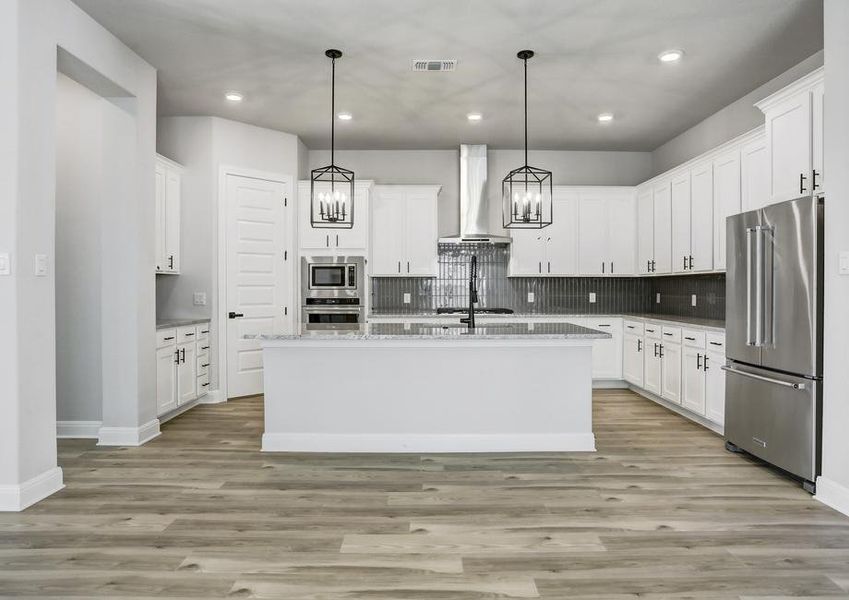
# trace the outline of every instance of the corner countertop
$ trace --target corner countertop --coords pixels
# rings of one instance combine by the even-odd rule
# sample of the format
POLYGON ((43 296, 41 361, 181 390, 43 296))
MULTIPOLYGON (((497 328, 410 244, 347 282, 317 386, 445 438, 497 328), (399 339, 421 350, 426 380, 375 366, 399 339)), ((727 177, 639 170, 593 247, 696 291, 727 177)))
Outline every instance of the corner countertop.
POLYGON ((435 340, 461 340, 465 339, 498 340, 539 340, 543 339, 556 340, 583 340, 606 339, 612 336, 608 333, 569 323, 541 322, 505 322, 481 324, 472 331, 464 325, 435 322, 425 323, 394 323, 369 323, 356 330, 334 329, 329 328, 295 335, 256 336, 262 342, 312 340, 408 340, 412 339, 435 340))
POLYGON ((178 327, 194 325, 211 322, 211 318, 174 318, 172 319, 165 319, 157 320, 156 326, 156 330, 178 327))

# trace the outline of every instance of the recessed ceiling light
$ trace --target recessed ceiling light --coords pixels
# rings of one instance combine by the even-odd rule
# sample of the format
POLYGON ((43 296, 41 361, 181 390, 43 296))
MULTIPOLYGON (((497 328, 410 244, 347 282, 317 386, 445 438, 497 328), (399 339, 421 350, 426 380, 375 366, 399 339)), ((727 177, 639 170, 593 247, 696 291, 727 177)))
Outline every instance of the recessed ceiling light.
POLYGON ((467 116, 468 121, 473 122, 477 122, 482 120, 482 114, 478 113, 469 113, 467 116))
POLYGON ((613 121, 615 116, 611 113, 602 113, 597 116, 597 121, 600 123, 609 123, 613 121))
POLYGON ((348 112, 341 112, 337 115, 340 120, 347 121, 352 120, 352 114, 348 112))
POLYGON ((659 60, 664 63, 673 63, 678 61, 682 58, 684 54, 683 50, 677 49, 673 49, 662 52, 657 56, 659 60))
POLYGON ((238 103, 242 101, 244 97, 240 92, 234 91, 229 91, 225 93, 225 99, 230 102, 234 103, 238 103))

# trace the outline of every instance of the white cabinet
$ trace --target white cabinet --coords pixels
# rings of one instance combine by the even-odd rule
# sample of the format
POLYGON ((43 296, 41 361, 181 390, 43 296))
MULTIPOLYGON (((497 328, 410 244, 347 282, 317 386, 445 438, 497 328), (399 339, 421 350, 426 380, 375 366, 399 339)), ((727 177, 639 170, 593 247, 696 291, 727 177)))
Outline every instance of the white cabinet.
POLYGON ((671 237, 672 259, 672 271, 678 273, 687 272, 691 256, 691 180, 689 170, 673 176, 670 184, 671 206, 671 237))
POLYGON ((178 359, 180 362, 177 366, 177 400, 179 406, 197 398, 197 363, 196 342, 188 342, 177 346, 178 359))
POLYGON ((713 164, 709 162, 691 169, 691 176, 690 259, 688 263, 688 271, 708 271, 714 269, 714 230, 713 225, 714 215, 713 172, 713 164))
POLYGON ((720 425, 724 425, 725 407, 725 372, 720 367, 726 363, 725 350, 725 335, 712 333, 707 335, 707 350, 703 367, 705 378, 705 416, 711 421, 720 425))
POLYGON ((195 399, 208 393, 210 357, 209 334, 209 322, 198 325, 191 325, 165 329, 158 329, 156 333, 157 348, 156 352, 157 382, 157 415, 161 416, 195 399))
POLYGON ((374 188, 372 212, 371 276, 424 276, 433 277, 437 276, 438 244, 437 200, 441 185, 379 185, 374 188))
POLYGON ((623 334, 621 318, 601 318, 589 317, 584 319, 582 324, 586 327, 611 334, 611 338, 595 340, 593 344, 592 378, 604 380, 611 379, 622 379, 623 355, 623 334))
POLYGON ((671 181, 664 181, 655 185, 653 191, 653 207, 654 215, 653 228, 654 232, 652 273, 670 273, 672 269, 672 233, 671 210, 671 181))
POLYGON ((171 345, 157 349, 156 354, 157 392, 157 414, 160 415, 170 411, 177 407, 177 396, 176 381, 178 356, 175 345, 171 345))
POLYGON ((823 124, 824 87, 823 78, 824 70, 820 68, 756 104, 764 112, 768 159, 769 187, 769 203, 775 203, 814 193, 821 193, 824 188, 823 155, 823 124))
POLYGON ((578 210, 579 216, 578 236, 579 240, 579 275, 611 275, 634 274, 635 270, 634 258, 636 230, 635 223, 635 198, 633 189, 600 188, 596 190, 581 191, 578 210))
POLYGON ((352 228, 348 229, 324 228, 314 228, 311 223, 310 215, 311 205, 311 188, 310 181, 300 181, 298 187, 298 219, 299 249, 309 251, 322 250, 326 254, 348 254, 352 249, 362 255, 369 247, 370 201, 372 182, 368 181, 356 181, 354 191, 354 215, 352 228))
POLYGON ((509 276, 538 276, 543 274, 543 264, 546 260, 545 240, 547 236, 543 237, 543 230, 533 229, 513 229, 510 234, 512 242, 510 250, 509 271, 509 276))
POLYGON ((623 378, 628 382, 637 387, 643 387, 643 374, 644 366, 643 361, 644 357, 643 338, 641 334, 625 333, 623 337, 623 378))
POLYGON ((714 217, 714 262, 714 269, 721 270, 726 269, 726 221, 727 217, 741 212, 740 150, 736 148, 714 159, 713 163, 714 217))
POLYGON ((705 351, 701 348, 684 345, 682 353, 682 364, 681 403, 683 407, 699 415, 705 415, 705 372, 703 371, 705 351))
POLYGON ((653 192, 650 185, 637 189, 637 265, 639 274, 646 274, 651 273, 654 261, 654 213, 653 192))
POLYGON ((765 135, 759 137, 741 146, 741 208, 742 212, 760 209, 770 203, 769 155, 765 135))
POLYGON ((510 251, 509 276, 569 276, 577 273, 577 241, 578 235, 577 212, 579 196, 576 191, 563 187, 555 187, 553 191, 552 204, 552 224, 542 229, 513 229, 510 233, 512 241, 510 251))
POLYGON ((662 390, 662 361, 660 347, 660 340, 645 336, 644 367, 644 379, 643 388, 657 396, 661 396, 662 390))
POLYGON ((182 183, 182 166, 164 157, 157 155, 155 167, 155 253, 156 273, 163 274, 179 274, 180 270, 181 189, 182 183))
POLYGON ((662 374, 661 397, 673 403, 681 404, 681 356, 682 348, 679 343, 668 342, 664 341, 661 345, 660 350, 660 354, 662 365, 662 374))

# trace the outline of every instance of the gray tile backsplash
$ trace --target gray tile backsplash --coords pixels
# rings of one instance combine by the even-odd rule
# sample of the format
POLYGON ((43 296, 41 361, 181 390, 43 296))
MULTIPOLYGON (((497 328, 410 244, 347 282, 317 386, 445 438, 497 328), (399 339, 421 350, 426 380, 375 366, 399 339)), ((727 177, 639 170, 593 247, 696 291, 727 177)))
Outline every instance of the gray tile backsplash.
POLYGON ((512 308, 516 313, 554 314, 652 313, 718 319, 725 318, 725 276, 720 274, 655 277, 648 278, 628 277, 617 278, 607 277, 529 277, 507 278, 509 247, 486 244, 466 244, 462 245, 440 244, 437 278, 372 278, 372 311, 376 314, 422 314, 446 307, 465 307, 468 303, 468 280, 470 259, 473 254, 478 257, 478 274, 479 308, 512 308), (691 306, 691 294, 697 295, 697 306, 691 306), (595 303, 589 301, 589 293, 595 293, 595 303), (404 294, 410 294, 410 303, 404 303, 404 294), (529 301, 528 293, 534 293, 534 302, 529 301), (660 303, 655 302, 660 292, 660 303))

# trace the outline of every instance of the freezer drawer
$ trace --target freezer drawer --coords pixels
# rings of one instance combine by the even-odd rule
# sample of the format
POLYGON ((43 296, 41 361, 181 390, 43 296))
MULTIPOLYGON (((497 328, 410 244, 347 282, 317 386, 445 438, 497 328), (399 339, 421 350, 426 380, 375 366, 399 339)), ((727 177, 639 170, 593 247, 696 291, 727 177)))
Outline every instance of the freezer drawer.
POLYGON ((808 481, 814 481, 819 472, 821 419, 820 382, 732 362, 725 368, 726 372, 725 438, 740 448, 774 465, 808 481))

